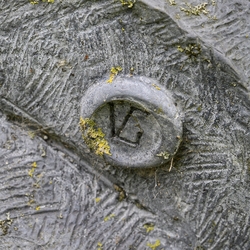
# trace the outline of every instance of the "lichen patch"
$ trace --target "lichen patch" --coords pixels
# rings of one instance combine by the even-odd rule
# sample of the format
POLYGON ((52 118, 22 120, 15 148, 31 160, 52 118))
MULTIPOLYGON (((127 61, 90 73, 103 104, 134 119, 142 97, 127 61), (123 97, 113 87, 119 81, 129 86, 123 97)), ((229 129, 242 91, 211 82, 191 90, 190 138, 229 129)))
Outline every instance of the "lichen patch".
POLYGON ((107 83, 112 83, 116 75, 121 71, 122 71, 122 67, 118 66, 116 67, 112 67, 110 71, 110 76, 108 80, 107 79, 107 83))
POLYGON ((104 154, 111 155, 110 148, 110 147, 107 140, 105 139, 105 135, 100 127, 98 129, 94 121, 88 118, 84 119, 85 118, 80 117, 80 121, 79 124, 82 134, 82 136, 84 140, 88 147, 92 150, 98 155, 103 156, 104 154))

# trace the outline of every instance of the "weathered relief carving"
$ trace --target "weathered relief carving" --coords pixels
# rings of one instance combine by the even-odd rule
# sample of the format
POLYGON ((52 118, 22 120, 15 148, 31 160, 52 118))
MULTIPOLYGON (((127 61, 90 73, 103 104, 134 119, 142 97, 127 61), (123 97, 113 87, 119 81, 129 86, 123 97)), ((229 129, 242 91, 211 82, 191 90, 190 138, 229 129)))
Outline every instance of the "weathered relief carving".
POLYGON ((227 2, 222 0, 203 2, 192 1, 187 3, 180 0, 94 1, 80 0, 36 1, 0 1, 0 230, 0 241, 2 249, 114 249, 249 249, 249 197, 250 142, 249 51, 249 2, 245 0, 227 2))

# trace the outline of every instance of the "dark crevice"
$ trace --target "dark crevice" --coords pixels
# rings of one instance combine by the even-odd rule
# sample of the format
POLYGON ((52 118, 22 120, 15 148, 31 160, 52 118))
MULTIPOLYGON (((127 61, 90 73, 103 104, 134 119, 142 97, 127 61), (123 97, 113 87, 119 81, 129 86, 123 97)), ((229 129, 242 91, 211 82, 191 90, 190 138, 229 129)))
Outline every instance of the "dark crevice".
POLYGON ((114 103, 109 103, 110 111, 110 115, 111 131, 111 137, 115 137, 115 118, 114 107, 114 103))
POLYGON ((120 128, 119 127, 116 134, 118 137, 126 125, 129 119, 134 111, 135 110, 137 109, 135 107, 131 107, 130 110, 125 117, 122 124, 120 128))

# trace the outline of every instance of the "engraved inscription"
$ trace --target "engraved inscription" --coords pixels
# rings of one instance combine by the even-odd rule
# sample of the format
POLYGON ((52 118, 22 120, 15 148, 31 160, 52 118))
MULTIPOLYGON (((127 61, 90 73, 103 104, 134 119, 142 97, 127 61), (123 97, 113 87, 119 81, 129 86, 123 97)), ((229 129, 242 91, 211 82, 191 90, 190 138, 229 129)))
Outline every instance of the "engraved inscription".
POLYGON ((132 147, 137 147, 140 143, 141 138, 143 135, 144 131, 140 123, 140 117, 144 116, 145 117, 146 117, 150 114, 147 112, 132 106, 122 108, 122 105, 117 105, 113 103, 109 103, 110 109, 111 131, 111 136, 114 140, 118 140, 132 147))

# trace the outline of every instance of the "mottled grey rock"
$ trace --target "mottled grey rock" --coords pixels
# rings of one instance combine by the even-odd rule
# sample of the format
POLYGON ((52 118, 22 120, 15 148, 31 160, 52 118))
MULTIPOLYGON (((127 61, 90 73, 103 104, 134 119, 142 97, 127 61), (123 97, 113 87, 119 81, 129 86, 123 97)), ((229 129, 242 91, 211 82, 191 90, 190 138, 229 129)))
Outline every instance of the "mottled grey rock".
MULTIPOLYGON (((0 176, 0 226, 3 232, 0 239, 2 249, 98 249, 98 243, 101 249, 150 249, 149 244, 160 244, 157 249, 249 249, 250 226, 249 222, 250 116, 249 79, 249 14, 248 1, 215 1, 210 1, 203 12, 197 16, 187 14, 179 8, 190 9, 184 2, 176 0, 176 6, 165 0, 137 0, 132 9, 118 1, 58 1, 33 5, 24 0, 0 2, 0 110, 0 157, 1 161, 0 176), (172 159, 159 167, 148 169, 131 169, 112 165, 89 149, 83 141, 79 126, 82 98, 88 89, 100 82, 107 84, 111 68, 120 66, 122 70, 113 78, 130 77, 131 81, 139 77, 154 79, 160 88, 170 93, 179 111, 183 128, 181 145, 172 159), (154 230, 148 230, 153 224, 154 230)), ((136 143, 136 136, 125 132, 120 136, 136 143)), ((193 6, 201 3, 193 0, 193 6)))

